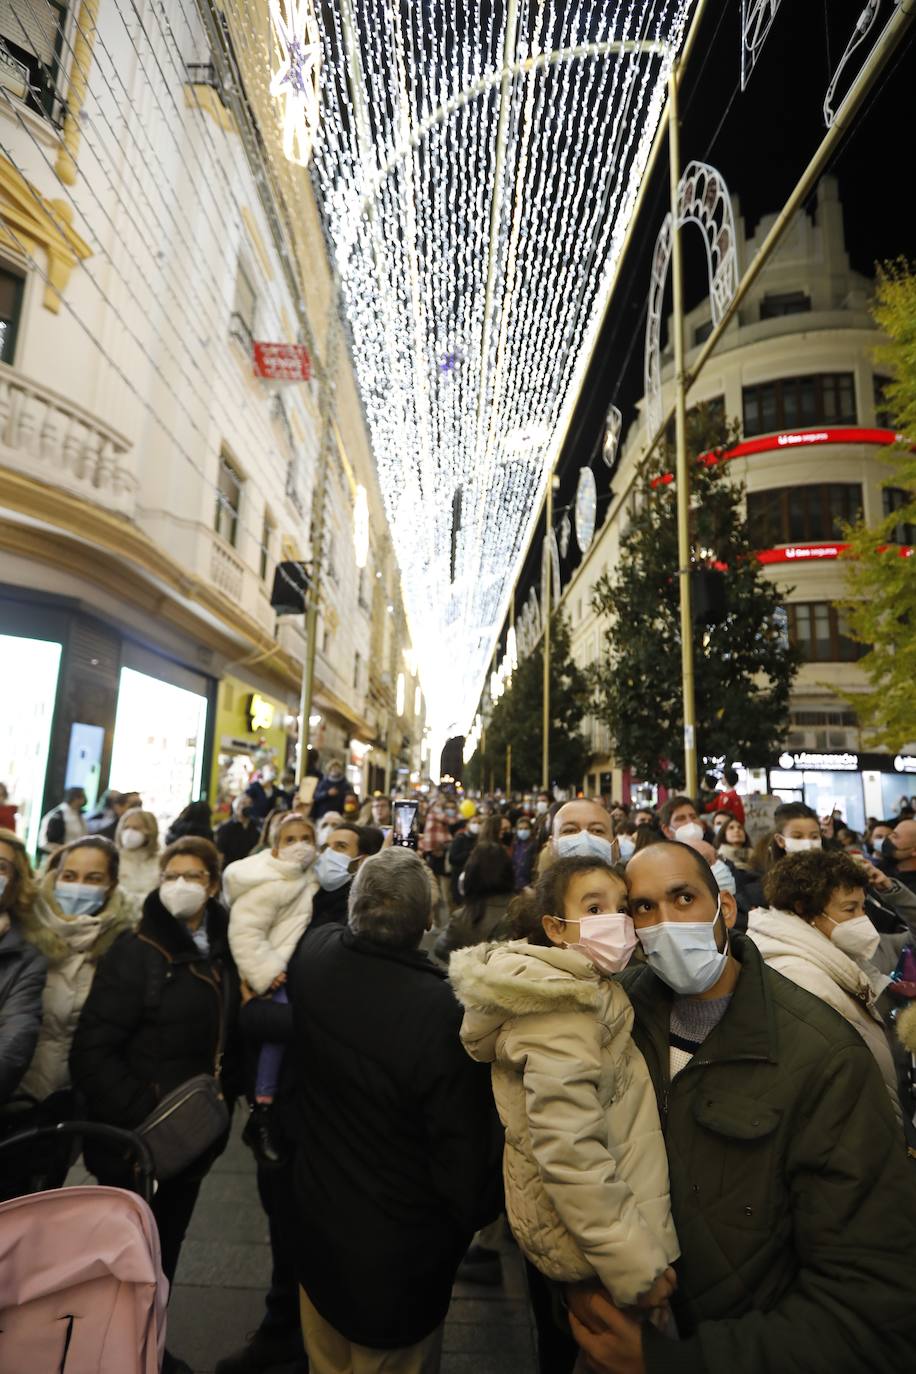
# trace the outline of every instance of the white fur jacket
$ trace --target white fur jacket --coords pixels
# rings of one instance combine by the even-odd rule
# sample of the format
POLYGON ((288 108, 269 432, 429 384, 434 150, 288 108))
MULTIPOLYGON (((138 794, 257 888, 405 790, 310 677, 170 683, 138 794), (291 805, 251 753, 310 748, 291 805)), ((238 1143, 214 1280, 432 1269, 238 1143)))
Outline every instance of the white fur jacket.
POLYGON ((861 965, 841 950, 815 927, 797 915, 773 908, 755 908, 749 915, 747 933, 768 966, 832 1007, 862 1036, 875 1058, 889 1092, 898 1121, 902 1119, 898 1093, 897 1076, 883 1021, 876 1007, 875 989, 867 970, 878 973, 871 965, 861 965))
POLYGON ((580 951, 516 941, 472 947, 452 953, 449 977, 465 1012, 460 1038, 473 1059, 491 1064, 494 1096, 506 1134, 504 1172, 507 1213, 515 1238, 528 1258, 547 1278, 569 1282, 597 1277, 619 1306, 632 1304, 679 1254, 670 1208, 667 1161, 654 1092, 646 1064, 631 1037, 633 1010, 623 988, 598 974, 580 951))
POLYGON ((285 972, 290 957, 311 919, 313 897, 319 886, 312 867, 303 871, 300 865, 274 858, 270 850, 265 850, 229 865, 223 875, 224 896, 230 908, 229 942, 239 973, 257 995, 265 993, 277 977, 285 972))

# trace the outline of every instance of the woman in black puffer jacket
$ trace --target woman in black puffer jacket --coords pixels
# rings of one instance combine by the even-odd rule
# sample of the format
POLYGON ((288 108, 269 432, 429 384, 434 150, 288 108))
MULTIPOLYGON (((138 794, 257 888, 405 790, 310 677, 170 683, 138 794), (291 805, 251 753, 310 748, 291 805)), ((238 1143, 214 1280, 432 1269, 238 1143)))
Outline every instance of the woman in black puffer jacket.
MULTIPOLYGON (((224 1026, 221 1075, 224 1093, 230 1104, 238 1087, 234 1070, 240 982, 228 946, 228 915, 217 899, 220 888, 220 858, 215 846, 203 838, 187 837, 174 842, 161 856, 161 885, 146 898, 138 931, 122 934, 100 962, 73 1041, 70 1062, 74 1086, 84 1095, 90 1119, 133 1130, 141 1124, 164 1096, 195 1075, 214 1072, 219 1064, 221 1033, 224 1026)), ((226 1143, 226 1136, 178 1175, 160 1183, 151 1205, 159 1228, 163 1272, 172 1284, 182 1244, 204 1176, 226 1143)), ((109 1150, 87 1142, 86 1164, 102 1182, 123 1186, 129 1177, 129 1166, 109 1150)), ((168 1355, 163 1369, 182 1368, 168 1355)))

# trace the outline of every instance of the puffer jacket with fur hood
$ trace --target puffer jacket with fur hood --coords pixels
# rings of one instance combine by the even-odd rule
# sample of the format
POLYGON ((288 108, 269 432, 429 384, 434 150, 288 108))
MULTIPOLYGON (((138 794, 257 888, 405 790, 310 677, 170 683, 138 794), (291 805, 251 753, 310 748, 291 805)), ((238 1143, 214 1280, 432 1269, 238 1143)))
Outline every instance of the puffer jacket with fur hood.
POLYGON ((768 966, 832 1007, 862 1036, 874 1056, 888 1090, 898 1121, 902 1120, 895 1066, 882 1019, 876 1007, 876 993, 864 969, 817 929, 797 915, 773 908, 755 908, 749 915, 747 934, 757 947, 768 966))
POLYGON ((460 1038, 473 1059, 491 1064, 494 1096, 506 1133, 504 1172, 507 1214, 517 1242, 534 1265, 550 1279, 569 1282, 597 1277, 618 1305, 632 1304, 679 1254, 670 1208, 667 1162, 654 1090, 644 1060, 631 1039, 633 1012, 625 992, 615 981, 600 977, 580 951, 515 941, 463 949, 453 954, 448 975, 465 1012, 460 1038))
POLYGON ((275 858, 270 850, 264 850, 227 866, 223 876, 224 895, 230 907, 229 944, 240 975, 257 995, 264 994, 279 975, 284 974, 292 953, 311 920, 313 899, 319 885, 313 868, 303 870, 300 865, 275 858))
POLYGON ((37 1046, 30 1065, 20 1083, 19 1092, 40 1101, 71 1084, 68 1060, 72 1041, 82 1008, 90 991, 98 962, 119 936, 135 924, 130 903, 120 888, 116 886, 100 913, 69 918, 62 914, 53 896, 55 876, 52 872, 43 880, 41 891, 32 906, 20 916, 20 930, 23 937, 44 955, 48 963, 48 972, 42 999, 42 1017, 37 1046))

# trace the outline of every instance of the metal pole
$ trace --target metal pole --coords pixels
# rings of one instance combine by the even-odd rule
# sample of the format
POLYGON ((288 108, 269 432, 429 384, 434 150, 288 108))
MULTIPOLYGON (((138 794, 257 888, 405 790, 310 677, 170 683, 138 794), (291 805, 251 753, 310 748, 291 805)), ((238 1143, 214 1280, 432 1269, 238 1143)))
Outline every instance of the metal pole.
POLYGON ((680 165, 677 63, 669 75, 668 111, 670 188, 672 229, 673 334, 676 405, 676 484, 683 719, 685 784, 688 795, 696 797, 697 788, 697 768, 693 634, 691 607, 690 565, 691 559, 689 522, 690 508, 690 480, 687 450, 682 248, 678 222, 680 165))
POLYGON ((552 560, 550 554, 549 537, 552 530, 553 510, 553 469, 551 468, 547 486, 546 505, 546 525, 544 551, 542 556, 546 561, 545 596, 542 610, 543 622, 543 704, 542 781, 542 790, 550 791, 549 750, 550 699, 550 671, 551 649, 550 620, 552 597, 552 560))
POLYGON ((511 795, 511 773, 512 745, 509 743, 506 750, 506 797, 507 801, 511 795))

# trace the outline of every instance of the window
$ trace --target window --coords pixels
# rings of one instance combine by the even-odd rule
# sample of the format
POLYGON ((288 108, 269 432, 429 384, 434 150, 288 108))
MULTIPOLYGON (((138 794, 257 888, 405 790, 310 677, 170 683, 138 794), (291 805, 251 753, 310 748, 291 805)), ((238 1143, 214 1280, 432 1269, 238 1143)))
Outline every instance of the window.
POLYGON ((52 0, 0 0, 0 64, 3 68, 2 83, 5 89, 21 99, 36 112, 57 120, 62 105, 57 88, 67 7, 52 0))
POLYGON ((713 324, 711 318, 694 329, 693 334, 693 340, 694 346, 698 346, 704 343, 711 335, 713 328, 713 324))
POLYGON ((743 389, 744 437, 790 429, 809 427, 827 423, 846 424, 855 423, 857 418, 855 399, 854 378, 852 372, 783 378, 743 389))
POLYGON ((266 507, 263 518, 260 550, 259 573, 262 581, 267 581, 273 539, 275 532, 275 526, 270 512, 266 507))
POLYGON ((854 483, 830 483, 780 488, 748 493, 747 498, 748 525, 753 546, 759 549, 781 544, 830 540, 840 537, 842 522, 853 523, 860 515, 862 503, 862 487, 854 483))
POLYGON ((250 351, 253 344, 257 302, 257 296, 253 283, 240 262, 237 265, 234 299, 234 309, 230 319, 230 335, 250 351))
MULTIPOLYGON (((883 489, 882 495, 884 512, 885 517, 913 503, 916 498, 913 492, 900 488, 891 487, 883 489)), ((890 536, 892 543, 909 546, 916 545, 916 526, 905 522, 897 525, 890 536)))
MULTIPOLYGON (((725 400, 722 394, 697 403, 689 408, 687 412, 688 425, 692 420, 697 420, 703 415, 711 427, 725 426, 725 400)), ((673 448, 676 443, 676 422, 673 416, 666 427, 665 436, 666 442, 673 448)))
POLYGON ((867 650, 866 646, 855 641, 847 635, 845 618, 832 603, 823 602, 793 603, 787 607, 790 640, 799 647, 805 660, 809 662, 852 662, 861 657, 867 650))
POLYGON ((236 546, 243 479, 227 455, 222 451, 220 456, 215 518, 215 530, 232 546, 236 546))
POLYGON ((760 319, 765 320, 797 313, 809 312, 811 308, 811 299, 806 293, 799 291, 780 294, 766 295, 762 302, 760 310, 760 319))
POLYGON ((4 268, 0 268, 0 361, 11 364, 14 357, 21 307, 24 282, 22 277, 4 268))
POLYGON ((876 424, 881 427, 891 429, 897 428, 894 419, 888 407, 886 396, 886 389, 892 380, 890 377, 873 374, 873 392, 876 424))
POLYGON ((356 651, 354 659, 353 686, 354 690, 359 690, 360 685, 361 667, 361 655, 356 651))

